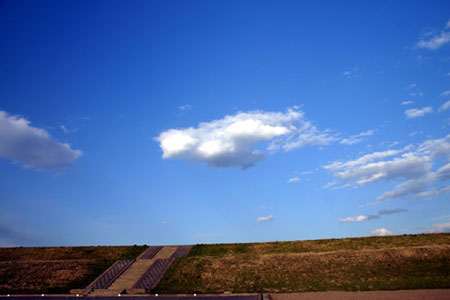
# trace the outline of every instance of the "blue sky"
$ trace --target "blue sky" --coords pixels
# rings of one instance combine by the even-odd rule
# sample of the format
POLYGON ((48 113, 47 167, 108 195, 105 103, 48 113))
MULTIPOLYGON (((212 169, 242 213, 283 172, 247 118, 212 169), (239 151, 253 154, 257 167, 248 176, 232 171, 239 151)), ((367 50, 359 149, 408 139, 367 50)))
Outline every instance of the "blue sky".
POLYGON ((16 1, 0 2, 0 246, 65 245, 178 244, 290 240, 450 231, 450 4, 446 1, 375 1, 107 1, 16 1))

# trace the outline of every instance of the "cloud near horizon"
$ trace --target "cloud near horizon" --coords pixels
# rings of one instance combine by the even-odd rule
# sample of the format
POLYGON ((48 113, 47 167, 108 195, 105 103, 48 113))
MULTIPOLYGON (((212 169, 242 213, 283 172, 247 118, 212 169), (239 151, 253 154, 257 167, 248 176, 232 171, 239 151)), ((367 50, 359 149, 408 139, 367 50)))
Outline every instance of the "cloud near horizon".
POLYGON ((306 120, 303 112, 296 108, 290 108, 285 113, 279 112, 267 112, 261 111, 239 112, 234 115, 228 115, 221 119, 200 123, 197 128, 171 129, 162 132, 155 140, 159 142, 162 150, 164 159, 183 159, 193 162, 203 162, 210 166, 219 168, 239 166, 245 169, 265 159, 267 153, 273 153, 281 150, 288 151, 310 145, 327 145, 337 140, 328 130, 322 131, 316 128, 311 122, 306 120))
POLYGON ((437 233, 446 232, 450 232, 450 222, 445 222, 447 223, 436 224, 428 227, 424 229, 423 233, 437 233))
POLYGON ((405 212, 409 211, 407 209, 397 208, 398 209, 386 210, 388 209, 382 210, 381 210, 375 215, 362 215, 354 217, 348 217, 344 219, 340 219, 339 221, 340 223, 359 222, 366 221, 374 219, 378 219, 383 215, 390 215, 405 212))
POLYGON ((14 163, 20 163, 26 168, 34 168, 43 171, 60 171, 67 168, 77 159, 82 155, 82 151, 78 150, 73 150, 69 144, 55 141, 46 130, 31 126, 29 121, 22 117, 15 115, 11 115, 4 111, 0 111, 0 158, 8 159, 14 163))
POLYGON ((374 230, 370 232, 372 235, 377 236, 386 236, 394 234, 389 230, 385 228, 380 228, 375 230, 374 230))

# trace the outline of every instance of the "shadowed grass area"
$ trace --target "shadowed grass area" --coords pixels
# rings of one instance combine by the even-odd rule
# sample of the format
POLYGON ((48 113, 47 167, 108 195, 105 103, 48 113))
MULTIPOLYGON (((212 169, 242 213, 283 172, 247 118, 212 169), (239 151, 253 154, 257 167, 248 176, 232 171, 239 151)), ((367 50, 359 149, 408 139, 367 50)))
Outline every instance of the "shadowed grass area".
POLYGON ((384 290, 434 288, 450 288, 450 234, 428 234, 426 235, 415 235, 345 239, 245 244, 199 245, 195 246, 187 258, 178 260, 169 270, 154 291, 160 293, 221 293, 225 291, 242 292, 285 292, 343 290, 384 290))
POLYGON ((0 294, 15 294, 22 293, 30 294, 53 293, 68 293, 70 289, 85 287, 117 260, 124 259, 134 259, 148 247, 146 246, 140 246, 136 246, 62 247, 31 247, 9 248, 0 248, 0 294))

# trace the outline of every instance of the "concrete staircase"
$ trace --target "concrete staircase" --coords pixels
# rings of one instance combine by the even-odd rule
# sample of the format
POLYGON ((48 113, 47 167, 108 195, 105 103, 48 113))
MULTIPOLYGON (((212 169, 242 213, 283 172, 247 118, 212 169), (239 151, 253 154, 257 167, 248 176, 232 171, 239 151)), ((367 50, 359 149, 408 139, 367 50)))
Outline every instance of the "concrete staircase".
MULTIPOLYGON (((165 246, 159 248, 157 252, 149 256, 147 255, 141 255, 107 288, 105 289, 95 289, 88 295, 93 296, 114 296, 123 293, 124 291, 145 292, 145 290, 140 291, 133 288, 136 284, 147 271, 157 260, 162 259, 170 259, 178 249, 178 246, 165 246), (153 257, 150 259, 140 257, 142 257, 153 257)), ((148 251, 151 252, 156 252, 154 251, 148 251)))
POLYGON ((147 292, 157 284, 171 264, 175 259, 187 256, 193 246, 160 246, 156 247, 150 247, 143 252, 135 261, 118 261, 100 276, 86 288, 88 296, 116 296, 125 292, 129 294, 137 294, 147 292))

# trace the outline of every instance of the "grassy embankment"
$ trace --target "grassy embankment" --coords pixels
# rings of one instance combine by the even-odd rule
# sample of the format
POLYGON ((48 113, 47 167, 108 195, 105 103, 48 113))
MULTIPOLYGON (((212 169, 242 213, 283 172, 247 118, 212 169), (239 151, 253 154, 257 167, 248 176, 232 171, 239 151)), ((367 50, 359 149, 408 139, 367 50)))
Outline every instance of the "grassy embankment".
POLYGON ((343 290, 384 290, 438 288, 450 288, 450 234, 432 234, 319 240, 264 243, 199 245, 195 246, 187 258, 177 260, 168 271, 154 292, 165 293, 221 293, 225 291, 240 292, 285 292, 343 290))
POLYGON ((38 247, 0 248, 0 294, 14 294, 25 293, 29 294, 52 293, 68 293, 70 289, 77 288, 84 288, 93 280, 111 265, 115 261, 121 259, 132 259, 136 257, 148 247, 144 246, 119 246, 103 247, 38 247))

